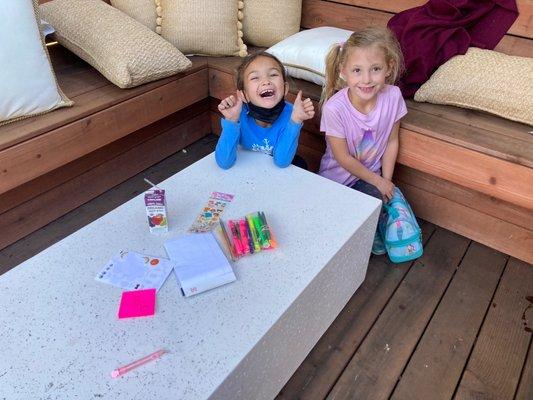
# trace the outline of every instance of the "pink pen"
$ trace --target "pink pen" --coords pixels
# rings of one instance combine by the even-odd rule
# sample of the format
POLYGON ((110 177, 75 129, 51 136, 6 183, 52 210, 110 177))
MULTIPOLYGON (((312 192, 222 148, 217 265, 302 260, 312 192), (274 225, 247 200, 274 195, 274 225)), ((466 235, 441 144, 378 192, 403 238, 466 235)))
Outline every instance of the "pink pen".
POLYGON ((116 378, 144 364, 157 359, 167 351, 162 349, 131 363, 116 369, 111 372, 111 377, 116 378))

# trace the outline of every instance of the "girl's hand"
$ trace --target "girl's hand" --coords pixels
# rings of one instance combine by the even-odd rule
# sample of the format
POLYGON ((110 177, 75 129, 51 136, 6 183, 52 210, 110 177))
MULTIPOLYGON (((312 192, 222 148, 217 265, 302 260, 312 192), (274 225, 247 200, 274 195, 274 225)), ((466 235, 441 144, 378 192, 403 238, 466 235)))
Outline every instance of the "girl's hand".
POLYGON ((384 178, 381 178, 380 181, 377 186, 378 190, 380 191, 383 196, 384 200, 384 202, 387 202, 391 200, 393 196, 393 193, 395 185, 390 181, 384 178))
POLYGON ((297 123, 301 123, 306 120, 313 118, 315 113, 313 104, 310 98, 306 98, 305 100, 302 100, 302 93, 301 89, 298 93, 294 103, 291 118, 293 122, 297 123))
POLYGON ((245 100, 242 91, 238 90, 235 95, 236 96, 232 95, 222 100, 218 106, 218 109, 222 114, 226 120, 229 120, 234 122, 238 122, 242 108, 242 105, 245 100))

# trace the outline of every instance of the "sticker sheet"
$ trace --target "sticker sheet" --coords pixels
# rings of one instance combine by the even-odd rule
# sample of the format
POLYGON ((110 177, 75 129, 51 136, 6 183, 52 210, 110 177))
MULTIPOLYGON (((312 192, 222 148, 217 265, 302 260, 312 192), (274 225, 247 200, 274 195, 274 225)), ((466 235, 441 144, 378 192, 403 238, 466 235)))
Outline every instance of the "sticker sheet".
POLYGON ((121 251, 118 255, 112 258, 98 274, 95 279, 98 281, 116 286, 124 289, 131 290, 146 289, 153 288, 159 290, 172 270, 174 265, 169 259, 148 256, 131 251, 121 251))
POLYGON ((212 193, 206 205, 205 205, 193 224, 188 231, 192 233, 202 233, 210 231, 217 225, 222 214, 225 208, 233 199, 234 195, 218 192, 212 192, 212 193))

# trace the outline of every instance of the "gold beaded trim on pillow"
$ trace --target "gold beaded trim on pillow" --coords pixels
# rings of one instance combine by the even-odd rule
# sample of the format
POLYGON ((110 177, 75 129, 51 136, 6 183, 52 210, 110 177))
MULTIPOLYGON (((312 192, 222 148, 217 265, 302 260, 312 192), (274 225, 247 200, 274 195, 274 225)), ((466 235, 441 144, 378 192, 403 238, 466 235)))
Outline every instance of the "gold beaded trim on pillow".
POLYGON ((243 57, 247 56, 247 47, 244 43, 243 38, 243 26, 242 21, 244 17, 243 11, 244 7, 244 2, 242 1, 238 1, 238 20, 237 24, 238 34, 238 41, 239 49, 238 56, 243 57))
POLYGON ((156 19, 156 23, 155 32, 160 35, 161 35, 162 29, 161 27, 162 23, 162 13, 161 0, 155 0, 156 10, 156 15, 157 15, 156 19))

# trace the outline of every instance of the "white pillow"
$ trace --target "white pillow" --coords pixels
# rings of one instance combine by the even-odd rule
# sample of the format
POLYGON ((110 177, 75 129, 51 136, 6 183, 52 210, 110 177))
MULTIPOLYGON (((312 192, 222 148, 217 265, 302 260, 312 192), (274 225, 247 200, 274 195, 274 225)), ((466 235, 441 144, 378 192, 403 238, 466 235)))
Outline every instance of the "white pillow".
POLYGON ((268 49, 267 52, 277 57, 285 66, 289 75, 295 78, 307 80, 320 85, 324 85, 325 67, 325 58, 331 46, 336 43, 340 43, 346 41, 353 32, 335 27, 320 27, 307 30, 301 31, 285 39, 268 49))
POLYGON ((27 0, 19 0, 15 1, 3 1, 0 5, 0 36, 4 38, 0 43, 0 125, 34 115, 43 113, 62 106, 67 106, 73 104, 64 95, 58 87, 38 25, 38 8, 37 1, 27 0))

